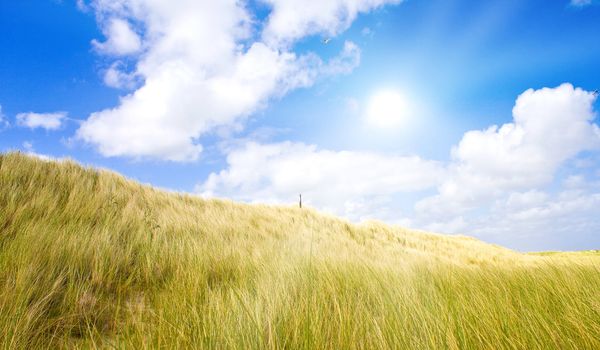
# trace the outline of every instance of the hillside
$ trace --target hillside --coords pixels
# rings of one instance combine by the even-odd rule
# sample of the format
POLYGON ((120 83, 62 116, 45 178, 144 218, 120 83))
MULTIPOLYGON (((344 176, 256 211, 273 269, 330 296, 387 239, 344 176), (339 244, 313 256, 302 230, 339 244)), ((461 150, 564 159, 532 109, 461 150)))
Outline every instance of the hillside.
POLYGON ((600 254, 522 254, 466 237, 437 235, 373 223, 357 225, 307 209, 243 204, 164 192, 131 181, 111 172, 86 168, 69 161, 44 161, 16 153, 0 154, 0 348, 97 347, 138 348, 227 348, 428 349, 502 348, 513 349, 600 349, 600 254))

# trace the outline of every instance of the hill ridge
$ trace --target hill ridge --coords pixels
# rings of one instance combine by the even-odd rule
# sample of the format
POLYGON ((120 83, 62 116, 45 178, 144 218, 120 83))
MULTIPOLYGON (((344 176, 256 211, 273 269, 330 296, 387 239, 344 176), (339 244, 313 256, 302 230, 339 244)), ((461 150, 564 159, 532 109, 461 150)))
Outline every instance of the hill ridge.
POLYGON ((394 227, 376 222, 355 224, 306 208, 241 204, 226 200, 206 199, 180 193, 170 193, 137 183, 111 171, 83 167, 72 161, 44 161, 18 153, 0 154, 0 348, 36 347, 227 348, 497 348, 532 347, 587 348, 600 347, 600 306, 597 302, 600 288, 600 260, 597 254, 565 254, 545 256, 523 254, 468 237, 448 236, 394 227))

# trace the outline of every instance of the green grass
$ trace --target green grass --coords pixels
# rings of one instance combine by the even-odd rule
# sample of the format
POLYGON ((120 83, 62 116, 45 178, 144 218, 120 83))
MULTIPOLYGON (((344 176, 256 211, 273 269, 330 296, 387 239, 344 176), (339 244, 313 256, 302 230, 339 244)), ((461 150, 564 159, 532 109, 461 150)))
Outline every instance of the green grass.
POLYGON ((219 200, 205 200, 188 195, 168 193, 129 181, 113 173, 86 168, 69 161, 49 162, 14 153, 0 155, 0 349, 77 348, 115 348, 300 349, 600 349, 600 254, 594 253, 522 254, 463 236, 445 236, 393 227, 374 222, 357 225, 308 209, 242 204, 219 200))

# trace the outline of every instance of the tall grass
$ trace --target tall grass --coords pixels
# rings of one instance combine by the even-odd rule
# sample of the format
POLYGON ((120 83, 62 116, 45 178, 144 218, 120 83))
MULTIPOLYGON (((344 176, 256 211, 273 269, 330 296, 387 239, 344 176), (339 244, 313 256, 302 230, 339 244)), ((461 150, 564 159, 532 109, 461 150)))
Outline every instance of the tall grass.
POLYGON ((245 205, 220 200, 205 200, 188 195, 167 193, 134 183, 112 173, 82 167, 70 161, 48 162, 13 153, 0 155, 0 348, 115 348, 300 349, 304 348, 337 349, 600 349, 600 254, 522 254, 465 237, 436 235, 373 223, 356 225, 304 208, 245 205))

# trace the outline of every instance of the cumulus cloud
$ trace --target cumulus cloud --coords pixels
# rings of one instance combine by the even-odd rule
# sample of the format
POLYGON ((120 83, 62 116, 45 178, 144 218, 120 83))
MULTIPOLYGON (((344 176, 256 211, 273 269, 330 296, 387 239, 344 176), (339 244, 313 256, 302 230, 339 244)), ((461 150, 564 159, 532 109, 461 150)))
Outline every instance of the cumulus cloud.
POLYGON ((386 210, 385 206, 390 204, 391 195, 400 192, 410 192, 432 187, 441 182, 445 171, 439 162, 427 161, 415 156, 401 156, 362 152, 338 151, 322 150, 313 145, 288 142, 269 144, 260 144, 251 142, 242 147, 232 149, 227 156, 228 169, 210 175, 207 180, 197 187, 197 191, 204 196, 227 197, 250 202, 283 203, 293 202, 301 192, 307 203, 323 210, 357 220, 369 217, 381 217, 386 210))
POLYGON ((67 112, 42 113, 28 112, 26 113, 21 113, 17 114, 16 119, 17 125, 28 128, 32 129, 41 128, 48 130, 58 130, 62 125, 64 120, 67 116, 67 112))
MULTIPOLYGON (((300 38, 296 29, 293 36, 278 31, 287 31, 274 23, 299 4, 271 1, 272 11, 265 23, 262 36, 256 33, 256 20, 243 3, 235 0, 215 1, 182 1, 175 3, 146 0, 96 0, 91 3, 108 39, 104 42, 94 44, 102 51, 116 55, 138 53, 135 70, 126 73, 118 60, 105 72, 104 79, 108 86, 131 88, 139 82, 139 88, 122 98, 116 107, 92 113, 77 132, 77 138, 95 146, 100 153, 106 156, 124 156, 138 158, 154 158, 176 161, 192 161, 198 159, 203 148, 200 138, 220 127, 237 125, 245 118, 263 107, 272 99, 279 98, 291 90, 312 85, 318 78, 351 72, 360 62, 360 50, 353 42, 346 42, 338 56, 326 62, 313 53, 298 55, 288 48, 273 44, 261 38, 274 36, 288 41, 300 38)), ((346 27, 357 14, 382 5, 388 1, 355 0, 351 1, 326 1, 314 2, 301 7, 326 10, 301 14, 302 20, 292 25, 302 27, 311 22, 310 14, 318 15, 319 28, 326 30, 336 27, 335 33, 346 27)), ((313 32, 302 29, 302 37, 313 32)))
POLYGON ((101 42, 94 40, 92 42, 96 49, 103 53, 113 55, 127 55, 134 54, 140 51, 141 47, 141 38, 132 29, 128 21, 118 18, 111 18, 105 25, 103 31, 108 40, 101 42))
POLYGON ((545 185, 552 181, 556 171, 563 162, 586 150, 600 150, 600 129, 592 121, 596 117, 592 107, 596 97, 594 93, 575 88, 570 84, 564 84, 556 88, 530 89, 519 96, 513 109, 514 122, 482 130, 468 131, 452 152, 449 177, 439 186, 437 195, 423 199, 416 206, 417 212, 428 220, 451 220, 458 215, 477 208, 491 199, 509 192, 530 189, 545 185))
POLYGON ((334 36, 347 29, 356 18, 358 14, 367 12, 387 4, 397 4, 402 0, 283 0, 261 0, 273 7, 263 34, 264 41, 271 45, 276 46, 288 45, 298 39, 308 35, 317 34, 323 34, 329 36, 334 36))
POLYGON ((120 61, 115 61, 104 73, 103 81, 106 85, 114 88, 127 89, 131 89, 135 87, 137 81, 136 77, 134 73, 129 73, 124 71, 123 67, 123 63, 120 61))

